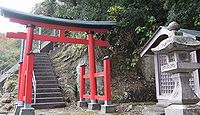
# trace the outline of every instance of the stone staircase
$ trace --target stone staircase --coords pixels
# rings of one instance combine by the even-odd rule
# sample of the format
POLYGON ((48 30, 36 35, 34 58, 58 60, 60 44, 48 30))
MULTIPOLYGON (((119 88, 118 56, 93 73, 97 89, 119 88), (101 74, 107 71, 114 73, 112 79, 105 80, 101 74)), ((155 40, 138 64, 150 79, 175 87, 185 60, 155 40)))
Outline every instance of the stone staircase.
MULTIPOLYGON (((35 53, 34 62, 34 70, 36 81, 36 104, 33 104, 33 107, 36 109, 45 109, 54 108, 65 107, 66 105, 64 101, 63 95, 60 88, 59 87, 59 83, 58 85, 57 79, 53 71, 52 64, 51 66, 51 61, 47 53, 35 53)), ((34 92, 33 94, 33 99, 34 97, 34 92)), ((33 101, 34 103, 34 98, 33 101)))

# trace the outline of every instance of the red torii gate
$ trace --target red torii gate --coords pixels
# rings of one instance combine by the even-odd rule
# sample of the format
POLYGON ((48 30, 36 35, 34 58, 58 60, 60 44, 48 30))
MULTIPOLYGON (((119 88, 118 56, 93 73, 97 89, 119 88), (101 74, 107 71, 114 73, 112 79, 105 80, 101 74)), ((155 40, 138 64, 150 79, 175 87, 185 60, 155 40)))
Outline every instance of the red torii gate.
MULTIPOLYGON (((108 30, 113 28, 116 24, 116 22, 110 21, 83 21, 63 19, 37 15, 30 14, 17 11, 5 8, 0 7, 0 11, 1 15, 5 17, 10 19, 10 22, 18 23, 27 26, 27 33, 18 32, 16 33, 11 32, 7 32, 6 37, 11 38, 25 39, 25 46, 24 57, 23 61, 20 65, 18 84, 18 104, 20 107, 23 106, 20 111, 20 115, 30 114, 30 113, 34 114, 34 110, 31 106, 32 100, 32 77, 34 62, 34 56, 32 52, 32 46, 33 40, 49 41, 54 42, 70 43, 77 44, 84 44, 88 45, 89 63, 89 74, 85 75, 85 66, 81 66, 80 91, 80 97, 79 106, 86 106, 84 99, 85 98, 91 99, 91 103, 89 103, 89 108, 94 110, 95 109, 99 109, 99 105, 96 101, 96 99, 103 100, 105 101, 105 105, 103 111, 108 112, 110 111, 110 107, 112 107, 110 104, 111 99, 110 80, 110 63, 108 58, 105 59, 104 66, 104 72, 96 73, 95 62, 95 52, 94 50, 95 46, 107 46, 110 44, 106 41, 98 40, 94 40, 93 36, 95 32, 99 33, 103 33, 108 31, 108 30), (56 29, 60 31, 59 36, 54 36, 40 35, 34 34, 34 28, 35 26, 39 27, 56 29), (105 96, 97 96, 96 76, 104 76, 105 86, 105 96), (65 31, 71 31, 88 32, 88 40, 77 38, 73 38, 65 37, 65 31), (84 78, 90 78, 90 96, 84 95, 84 78)), ((19 109, 18 112, 19 114, 19 109)))

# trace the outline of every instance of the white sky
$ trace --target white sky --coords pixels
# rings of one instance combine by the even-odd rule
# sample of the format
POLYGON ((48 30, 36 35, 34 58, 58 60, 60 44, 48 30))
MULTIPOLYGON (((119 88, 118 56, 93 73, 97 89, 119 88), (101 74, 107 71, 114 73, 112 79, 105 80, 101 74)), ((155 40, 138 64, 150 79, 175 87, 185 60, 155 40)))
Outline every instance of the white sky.
MULTIPOLYGON (((29 13, 34 5, 37 3, 44 1, 42 0, 0 0, 0 6, 3 7, 4 7, 16 10, 25 12, 29 13)), ((9 20, 1 16, 0 17, 0 33, 11 32, 23 31, 25 28, 22 26, 21 25, 9 22, 9 20)))

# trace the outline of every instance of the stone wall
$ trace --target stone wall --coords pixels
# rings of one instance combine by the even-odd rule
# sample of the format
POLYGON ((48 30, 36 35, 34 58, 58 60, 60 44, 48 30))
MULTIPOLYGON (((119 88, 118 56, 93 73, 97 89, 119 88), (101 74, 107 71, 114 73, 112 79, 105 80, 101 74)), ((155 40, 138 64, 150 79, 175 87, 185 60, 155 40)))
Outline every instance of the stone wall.
POLYGON ((146 55, 142 57, 141 62, 141 67, 140 65, 142 72, 143 76, 147 79, 146 80, 150 81, 154 81, 155 77, 155 69, 154 60, 154 56, 152 55, 146 55))

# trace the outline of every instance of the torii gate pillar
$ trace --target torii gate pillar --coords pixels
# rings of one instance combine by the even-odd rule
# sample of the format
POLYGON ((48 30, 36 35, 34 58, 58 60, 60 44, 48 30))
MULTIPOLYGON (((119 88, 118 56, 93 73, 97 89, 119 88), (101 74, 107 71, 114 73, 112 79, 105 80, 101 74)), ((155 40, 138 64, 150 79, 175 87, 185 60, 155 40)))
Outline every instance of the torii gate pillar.
POLYGON ((91 103, 88 104, 88 108, 92 110, 96 110, 100 109, 100 104, 97 103, 95 97, 95 96, 97 93, 96 79, 94 73, 95 75, 96 70, 95 61, 95 54, 94 37, 93 39, 94 32, 88 32, 88 47, 89 63, 90 79, 90 83, 91 99, 91 103))
POLYGON ((18 98, 20 102, 23 102, 24 100, 24 107, 20 109, 19 115, 35 115, 35 111, 34 108, 31 107, 32 99, 32 77, 34 62, 34 56, 32 52, 31 53, 33 40, 34 32, 34 26, 30 24, 27 25, 28 30, 26 38, 25 47, 24 57, 21 77, 20 81, 19 81, 21 85, 19 90, 20 94, 19 93, 19 98, 18 98))

